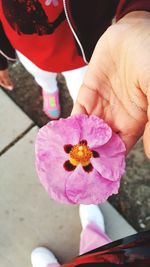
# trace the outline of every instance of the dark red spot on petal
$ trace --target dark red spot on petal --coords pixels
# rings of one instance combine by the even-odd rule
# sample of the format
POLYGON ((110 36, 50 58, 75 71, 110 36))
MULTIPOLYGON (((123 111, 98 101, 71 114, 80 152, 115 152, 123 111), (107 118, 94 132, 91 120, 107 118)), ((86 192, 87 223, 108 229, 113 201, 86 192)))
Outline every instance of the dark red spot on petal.
POLYGON ((93 167, 91 163, 86 166, 83 166, 83 169, 87 172, 89 173, 90 172, 93 170, 93 167))
POLYGON ((87 145, 87 141, 86 140, 82 140, 78 143, 81 144, 87 145))
POLYGON ((72 165, 70 161, 68 160, 64 163, 63 167, 64 165, 65 170, 69 171, 73 171, 76 167, 77 166, 72 165))
POLYGON ((64 150, 66 153, 70 153, 70 152, 73 147, 73 145, 69 144, 68 144, 64 146, 64 150))
POLYGON ((99 153, 96 151, 92 150, 93 156, 94 158, 98 158, 99 157, 99 153))

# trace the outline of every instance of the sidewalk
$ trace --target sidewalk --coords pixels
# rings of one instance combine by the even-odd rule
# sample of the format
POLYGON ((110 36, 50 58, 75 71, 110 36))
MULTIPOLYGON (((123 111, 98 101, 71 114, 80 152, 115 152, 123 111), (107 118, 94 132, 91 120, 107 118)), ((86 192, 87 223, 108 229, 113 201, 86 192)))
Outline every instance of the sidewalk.
MULTIPOLYGON (((45 192, 39 182, 35 172, 34 159, 34 141, 38 128, 14 102, 0 89, 0 116, 1 120, 0 125, 0 171, 1 175, 0 184, 0 256, 0 266, 7 267, 31 267, 30 258, 30 254, 33 248, 40 245, 44 245, 53 250, 57 257, 63 262, 77 255, 78 253, 79 236, 81 229, 78 213, 78 206, 73 206, 61 205, 51 200, 45 192)), ((135 233, 135 231, 118 213, 108 202, 101 207, 103 211, 106 221, 107 232, 113 240, 135 233)))

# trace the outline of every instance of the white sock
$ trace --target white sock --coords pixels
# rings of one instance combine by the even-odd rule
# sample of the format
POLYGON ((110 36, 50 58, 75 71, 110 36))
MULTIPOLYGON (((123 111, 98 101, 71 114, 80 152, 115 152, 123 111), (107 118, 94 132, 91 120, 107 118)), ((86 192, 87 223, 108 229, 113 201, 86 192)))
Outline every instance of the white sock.
POLYGON ((35 267, 46 267, 49 265, 47 264, 57 263, 58 263, 58 262, 55 256, 51 251, 44 247, 38 247, 34 249, 31 254, 31 258, 32 266, 35 267))
POLYGON ((104 219, 100 209, 97 205, 92 205, 94 204, 89 205, 85 205, 81 204, 79 208, 79 213, 81 221, 82 227, 83 229, 89 224, 93 222, 104 231, 105 231, 104 219))

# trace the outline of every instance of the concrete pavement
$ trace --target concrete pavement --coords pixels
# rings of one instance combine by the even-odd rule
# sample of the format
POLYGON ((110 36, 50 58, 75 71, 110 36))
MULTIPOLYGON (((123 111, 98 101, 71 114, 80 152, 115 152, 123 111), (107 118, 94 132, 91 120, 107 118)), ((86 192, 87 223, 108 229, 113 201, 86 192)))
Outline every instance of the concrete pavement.
MULTIPOLYGON (((0 90, 0 140, 0 230, 0 266, 7 267, 13 266, 18 267, 31 267, 30 258, 30 253, 34 247, 44 245, 53 250, 61 262, 70 259, 78 254, 79 240, 79 235, 81 231, 81 227, 78 214, 78 206, 73 206, 61 205, 51 200, 45 192, 38 180, 36 175, 34 163, 34 142, 38 127, 20 109, 4 92, 0 90)), ((135 233, 135 231, 113 207, 108 202, 101 206, 106 222, 107 232, 113 241, 124 236, 135 233)))

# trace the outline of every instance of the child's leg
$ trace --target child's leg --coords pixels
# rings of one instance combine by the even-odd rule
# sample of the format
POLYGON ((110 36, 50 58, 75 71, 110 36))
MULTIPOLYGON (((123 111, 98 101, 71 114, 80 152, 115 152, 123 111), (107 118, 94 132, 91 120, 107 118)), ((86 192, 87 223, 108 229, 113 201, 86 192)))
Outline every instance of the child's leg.
POLYGON ((86 228, 82 230, 80 240, 80 255, 94 249, 102 246, 110 242, 112 242, 111 241, 107 235, 95 224, 94 223, 90 223, 86 228))
POLYGON ((47 267, 59 267, 60 265, 61 264, 53 263, 52 264, 48 264, 47 267))
POLYGON ((59 267, 60 265, 57 260, 55 256, 51 251, 44 247, 37 247, 37 248, 33 250, 31 254, 31 258, 32 266, 35 267, 59 267))
POLYGON ((50 118, 55 119, 59 117, 60 113, 59 94, 57 83, 56 79, 57 73, 54 73, 46 71, 43 70, 38 67, 22 54, 21 53, 17 51, 17 54, 20 61, 27 70, 35 79, 39 86, 40 85, 42 87, 43 93, 43 109, 44 111, 50 118))
POLYGON ((47 92, 52 93, 58 90, 56 79, 57 73, 54 73, 46 71, 43 70, 38 67, 22 54, 21 53, 17 51, 17 54, 20 61, 29 73, 34 77, 36 81, 42 88, 44 90, 47 92))
POLYGON ((98 206, 94 205, 90 205, 86 206, 84 205, 80 205, 80 216, 83 229, 81 233, 80 242, 80 254, 82 254, 101 246, 102 246, 110 242, 112 242, 111 241, 104 231, 104 223, 103 216, 98 206))
POLYGON ((83 67, 73 70, 64 72, 63 71, 63 75, 65 76, 67 86, 71 96, 74 102, 76 101, 78 93, 83 81, 83 78, 87 69, 87 66, 83 67))

